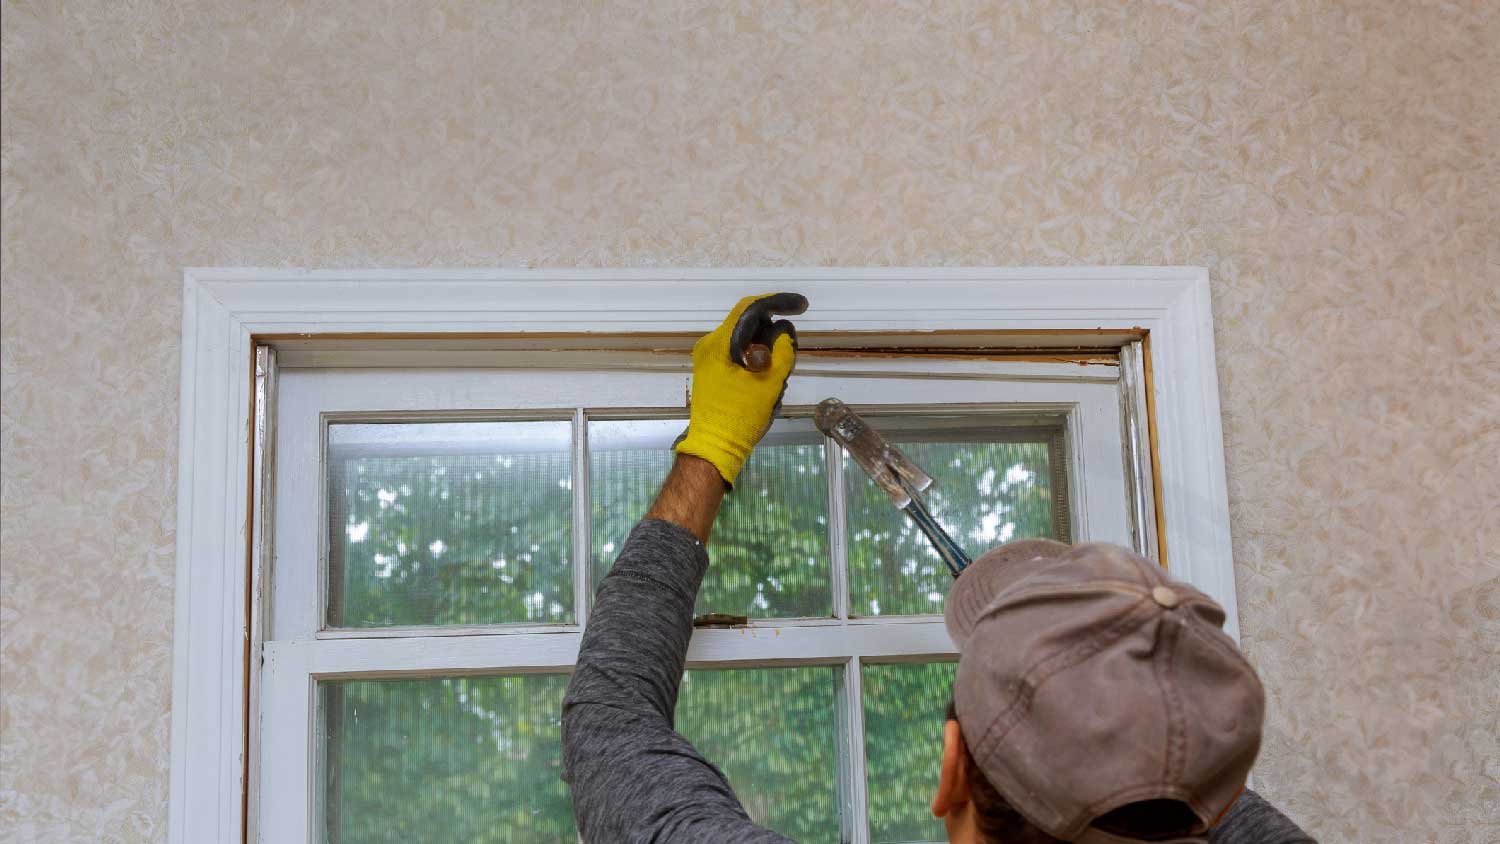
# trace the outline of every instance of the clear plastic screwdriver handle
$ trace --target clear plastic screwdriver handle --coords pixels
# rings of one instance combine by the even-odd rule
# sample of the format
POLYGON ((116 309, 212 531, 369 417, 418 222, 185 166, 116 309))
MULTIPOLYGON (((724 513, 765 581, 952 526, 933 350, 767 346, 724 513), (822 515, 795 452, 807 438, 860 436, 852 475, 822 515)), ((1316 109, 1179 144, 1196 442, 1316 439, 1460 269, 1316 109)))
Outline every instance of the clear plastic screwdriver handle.
POLYGON ((889 442, 848 406, 836 398, 829 398, 820 403, 816 409, 814 419, 819 430, 842 446, 880 489, 885 492, 897 508, 903 510, 926 535, 955 578, 970 562, 968 555, 940 526, 925 506, 920 494, 933 484, 932 477, 889 442))

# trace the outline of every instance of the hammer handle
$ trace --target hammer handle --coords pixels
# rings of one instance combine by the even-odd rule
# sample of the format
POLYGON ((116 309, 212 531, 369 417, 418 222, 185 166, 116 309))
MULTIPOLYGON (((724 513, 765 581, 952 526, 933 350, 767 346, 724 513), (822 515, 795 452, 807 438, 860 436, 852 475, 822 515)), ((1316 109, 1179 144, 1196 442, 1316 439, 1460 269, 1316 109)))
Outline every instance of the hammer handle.
POLYGON ((744 354, 746 367, 750 372, 762 372, 767 370, 771 363, 771 349, 763 343, 751 343, 746 349, 744 354))

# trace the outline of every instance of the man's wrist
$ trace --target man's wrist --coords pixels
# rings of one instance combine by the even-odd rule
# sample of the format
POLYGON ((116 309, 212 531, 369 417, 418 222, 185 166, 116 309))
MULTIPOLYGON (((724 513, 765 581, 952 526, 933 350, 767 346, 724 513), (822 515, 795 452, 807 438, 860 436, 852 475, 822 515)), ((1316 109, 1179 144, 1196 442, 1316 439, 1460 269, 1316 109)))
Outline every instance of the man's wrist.
MULTIPOLYGON (((760 437, 753 425, 746 423, 742 417, 700 411, 699 415, 692 418, 683 438, 675 446, 675 452, 703 459, 716 467, 726 484, 732 486, 760 437)), ((762 431, 770 424, 768 420, 759 426, 762 431)))
POLYGON ((661 491, 645 517, 673 523, 687 530, 701 541, 707 542, 725 492, 725 482, 719 470, 713 463, 690 454, 679 453, 661 491))

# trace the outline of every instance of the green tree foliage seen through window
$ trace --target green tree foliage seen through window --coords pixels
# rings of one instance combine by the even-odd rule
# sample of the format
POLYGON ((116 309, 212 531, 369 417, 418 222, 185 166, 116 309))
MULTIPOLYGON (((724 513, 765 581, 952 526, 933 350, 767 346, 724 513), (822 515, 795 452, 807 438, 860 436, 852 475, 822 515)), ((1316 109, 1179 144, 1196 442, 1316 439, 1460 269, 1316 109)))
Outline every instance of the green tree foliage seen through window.
MULTIPOLYGON (((1054 522, 1051 458, 1047 442, 953 443, 919 442, 898 444, 902 451, 924 468, 936 481, 923 497, 936 519, 972 557, 1012 539, 1035 537, 1059 538, 1054 522)), ((845 454, 845 486, 848 505, 848 552, 851 593, 851 614, 864 616, 942 613, 951 575, 925 536, 845 454)))
POLYGON ((837 844, 840 826, 837 795, 835 712, 835 669, 828 667, 687 671, 676 711, 676 728, 726 774, 753 819, 805 844, 837 844))
POLYGON ((329 844, 407 844, 414 842, 493 844, 576 841, 569 793, 561 778, 560 717, 567 675, 525 675, 502 677, 465 677, 335 682, 322 685, 326 738, 324 823, 329 844))
POLYGON ((957 663, 866 665, 863 670, 863 692, 867 795, 872 844, 945 840, 943 823, 930 814, 930 802, 936 791, 941 763, 943 725, 957 663))
MULTIPOLYGON (((752 453, 733 491, 726 497, 709 542, 712 565, 700 589, 697 613, 717 612, 758 618, 825 617, 832 614, 826 469, 822 439, 806 421, 777 421, 768 440, 752 453), (802 437, 783 437, 784 429, 806 428, 802 437)), ((675 457, 669 447, 686 420, 630 420, 590 422, 590 458, 592 573, 595 586, 608 571, 621 544, 653 500, 675 457), (624 440, 632 447, 606 447, 624 440)))
POLYGON ((572 621, 570 422, 542 422, 334 425, 330 435, 329 478, 329 625, 355 628, 406 625, 471 625, 513 622, 554 623, 572 621), (339 448, 340 438, 354 439, 362 434, 378 446, 339 448))
MULTIPOLYGON (((343 579, 343 620, 347 626, 568 620, 572 615, 570 494, 567 451, 532 448, 488 452, 351 455, 330 463, 330 525, 343 579)), ((324 824, 331 842, 573 842, 575 835, 566 787, 560 780, 559 721, 564 675, 523 675, 324 683, 324 824)), ((836 768, 835 668, 800 667, 688 672, 676 725, 725 771, 753 818, 805 842, 837 841, 841 821, 836 768)), ((712 565, 699 609, 764 617, 830 614, 827 477, 821 444, 786 440, 758 450, 729 499, 710 546, 712 565)), ((866 666, 864 701, 869 823, 876 842, 941 840, 941 829, 928 816, 953 665, 866 666)), ((1041 442, 923 443, 901 446, 939 478, 929 500, 960 541, 976 553, 1007 538, 1054 534, 1049 446, 1041 442)), ((851 607, 863 613, 939 613, 949 578, 923 540, 851 464, 847 473, 851 607)), ((664 478, 671 456, 663 442, 654 449, 602 448, 591 453, 592 572, 601 577, 664 478)))

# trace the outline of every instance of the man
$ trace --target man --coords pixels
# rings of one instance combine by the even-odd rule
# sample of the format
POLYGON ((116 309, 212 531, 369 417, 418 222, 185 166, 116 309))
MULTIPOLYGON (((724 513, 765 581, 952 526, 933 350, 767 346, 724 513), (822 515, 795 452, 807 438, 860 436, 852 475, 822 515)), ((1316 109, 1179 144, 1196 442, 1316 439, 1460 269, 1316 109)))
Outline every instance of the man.
MULTIPOLYGON (((1264 696, 1254 672, 1222 630, 1223 612, 1212 600, 1135 554, 1113 546, 1028 540, 1002 545, 978 559, 955 581, 946 604, 946 625, 961 654, 942 742, 945 751, 932 812, 944 819, 951 843, 1188 841, 1301 843, 1312 840, 1243 785, 1259 746, 1264 696)), ((770 423, 795 360, 795 334, 778 322, 768 370, 753 373, 731 358, 731 334, 753 297, 741 301, 722 325, 695 344, 689 425, 659 497, 632 533, 599 591, 563 708, 564 764, 580 832, 587 842, 787 842, 749 819, 724 776, 671 727, 699 586, 709 561, 704 547, 723 497, 770 423)))

